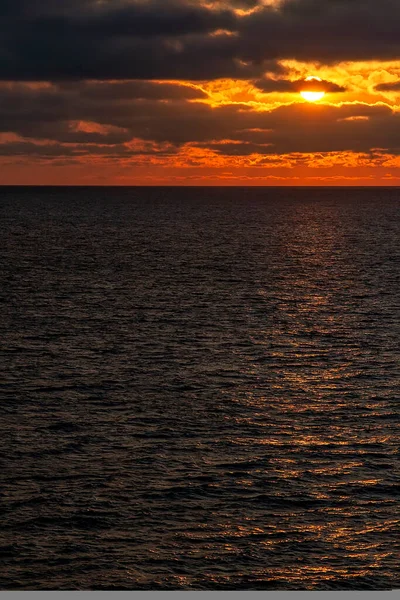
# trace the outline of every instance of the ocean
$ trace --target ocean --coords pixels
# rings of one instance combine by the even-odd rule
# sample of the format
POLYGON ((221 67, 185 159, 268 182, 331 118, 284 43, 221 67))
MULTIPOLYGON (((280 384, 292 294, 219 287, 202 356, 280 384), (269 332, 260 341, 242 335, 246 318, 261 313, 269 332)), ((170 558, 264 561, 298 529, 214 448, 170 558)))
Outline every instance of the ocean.
POLYGON ((399 409, 400 403, 400 188, 17 188, 0 188, 0 341, 1 353, 0 376, 0 589, 31 590, 384 590, 399 587, 400 523, 399 409))

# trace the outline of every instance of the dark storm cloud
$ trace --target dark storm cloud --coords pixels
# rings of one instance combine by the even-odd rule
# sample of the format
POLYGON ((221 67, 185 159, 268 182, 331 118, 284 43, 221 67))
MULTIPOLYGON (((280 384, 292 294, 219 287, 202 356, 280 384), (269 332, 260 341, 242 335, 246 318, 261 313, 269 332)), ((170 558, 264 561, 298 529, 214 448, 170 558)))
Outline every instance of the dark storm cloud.
POLYGON ((389 148, 394 151, 400 147, 400 117, 387 106, 383 105, 370 106, 362 104, 345 104, 341 106, 324 105, 314 106, 300 103, 281 107, 264 116, 261 120, 261 127, 272 128, 271 132, 266 133, 263 140, 259 139, 257 143, 264 142, 271 143, 270 153, 283 154, 293 152, 307 153, 348 151, 359 152, 368 152, 375 148, 389 148))
MULTIPOLYGON (((22 136, 52 139, 63 141, 74 141, 74 136, 82 135, 70 130, 67 125, 79 121, 96 123, 106 127, 117 127, 123 130, 128 129, 132 138, 136 136, 150 140, 183 143, 190 139, 209 140, 215 125, 215 118, 212 109, 203 104, 186 102, 178 96, 180 89, 185 99, 186 88, 178 85, 136 82, 120 83, 102 83, 84 82, 79 84, 45 87, 37 89, 20 83, 0 88, 0 131, 14 132, 22 136), (171 96, 173 87, 177 87, 177 98, 165 100, 164 95, 171 96), (148 98, 154 88, 154 98, 148 98), (143 99, 142 94, 147 93, 147 99, 143 99)), ((227 121, 222 128, 227 136, 230 131, 227 121)), ((125 139, 125 133, 121 132, 121 136, 125 139)))
POLYGON ((323 91, 327 93, 337 93, 344 92, 348 89, 333 82, 325 80, 318 80, 314 79, 310 80, 305 80, 297 80, 293 82, 295 91, 323 91))
POLYGON ((199 0, 111 0, 100 2, 89 0, 63 2, 54 0, 0 0, 0 78, 4 80, 119 79, 209 79, 222 77, 257 78, 268 69, 274 70, 274 61, 285 58, 331 62, 341 60, 392 59, 400 57, 400 1, 394 0, 286 0, 277 6, 259 6, 253 13, 239 15, 233 10, 238 7, 251 8, 260 4, 251 0, 231 0, 204 4, 199 0))
POLYGON ((85 82, 60 82, 58 88, 67 92, 78 93, 81 97, 88 98, 121 101, 136 99, 153 100, 185 100, 202 99, 207 98, 207 94, 203 91, 197 88, 186 85, 181 85, 173 83, 157 83, 149 81, 139 80, 134 81, 116 82, 111 83, 107 82, 91 81, 85 82))
MULTIPOLYGON (((143 81, 138 89, 133 83, 127 84, 125 97, 120 92, 122 83, 91 83, 55 85, 38 89, 22 84, 0 87, 0 131, 7 133, 2 146, 2 154, 42 152, 38 147, 15 145, 41 140, 47 145, 49 140, 58 145, 57 152, 52 145, 48 152, 83 153, 102 153, 113 157, 133 155, 129 147, 130 139, 142 140, 144 144, 166 145, 173 150, 190 143, 229 156, 244 156, 255 153, 262 155, 343 151, 368 152, 375 148, 385 148, 396 155, 400 148, 400 115, 384 104, 370 105, 351 103, 338 106, 295 103, 264 112, 257 111, 246 105, 228 105, 213 109, 208 104, 177 99, 141 99, 143 81), (7 140, 11 132, 26 141, 7 140), (80 149, 71 150, 70 144, 83 145, 80 149), (131 84, 132 97, 126 92, 131 84)), ((163 88, 163 84, 149 84, 143 88, 149 93, 153 86, 163 88)), ((168 83, 165 90, 172 92, 168 83)), ((150 146, 148 153, 153 154, 150 146)))
POLYGON ((259 5, 260 4, 260 0, 226 0, 226 4, 240 8, 253 8, 259 5))
POLYGON ((315 80, 309 81, 302 79, 293 81, 285 79, 280 79, 274 80, 270 78, 264 78, 255 81, 254 84, 258 89, 265 93, 278 92, 297 93, 301 91, 323 91, 329 93, 345 92, 346 88, 326 80, 315 80))
POLYGON ((64 2, 57 0, 14 0, 0 0, 0 14, 4 19, 20 17, 22 22, 39 28, 39 32, 51 33, 51 27, 56 28, 57 32, 68 33, 70 27, 75 29, 78 34, 83 32, 108 36, 138 36, 143 37, 164 35, 173 36, 208 32, 220 28, 230 28, 235 25, 236 18, 233 12, 227 9, 212 11, 202 6, 201 2, 190 2, 190 0, 114 0, 103 2, 95 0, 72 1, 64 2))
POLYGON ((211 9, 189 0, 125 0, 99 3, 94 0, 64 3, 41 0, 35 2, 0 0, 0 79, 7 80, 106 79, 158 79, 162 78, 201 79, 224 77, 253 77, 262 72, 261 66, 245 65, 240 62, 240 44, 229 36, 224 35, 215 37, 208 35, 219 30, 235 31, 238 27, 239 20, 232 8, 211 9))
POLYGON ((119 144, 112 146, 95 146, 91 145, 67 146, 58 143, 40 144, 36 144, 32 142, 20 141, 12 141, 12 142, 0 144, 0 157, 8 157, 6 156, 21 157, 40 158, 52 161, 60 157, 67 157, 76 158, 89 156, 92 157, 99 157, 118 160, 122 158, 128 158, 139 155, 142 156, 171 156, 178 151, 170 148, 164 149, 161 147, 142 148, 138 150, 125 145, 119 144))
MULTIPOLYGON (((48 144, 40 145, 30 142, 10 142, 6 144, 0 144, 0 156, 10 156, 21 157, 28 156, 32 158, 38 157, 50 159, 57 158, 61 156, 67 157, 77 157, 89 153, 81 148, 70 147, 59 144, 48 144)), ((94 155, 99 155, 110 154, 109 148, 99 147, 91 148, 90 149, 90 153, 94 155)), ((113 152, 119 155, 124 151, 124 146, 114 147, 113 152)))
POLYGON ((400 90, 400 81, 394 81, 396 82, 385 83, 377 85, 375 88, 376 91, 399 92, 400 90))
POLYGON ((205 97, 205 93, 200 90, 178 84, 133 81, 129 82, 65 82, 58 85, 39 87, 18 83, 0 86, 0 131, 11 131, 23 136, 53 139, 64 142, 118 143, 126 141, 132 137, 130 130, 125 127, 125 123, 132 124, 141 114, 145 120, 151 119, 152 111, 159 112, 156 105, 171 102, 182 118, 182 114, 190 109, 190 104, 185 101, 205 97), (70 124, 76 121, 87 121, 106 126, 118 126, 120 130, 112 130, 102 133, 81 131, 71 128, 70 124))
POLYGON ((307 61, 334 62, 345 60, 393 59, 400 57, 400 2, 393 0, 283 0, 278 10, 266 8, 244 19, 240 30, 242 39, 247 41, 248 52, 254 55, 258 51, 261 56, 271 58, 294 58, 307 61), (260 44, 260 40, 264 40, 264 44, 260 44))

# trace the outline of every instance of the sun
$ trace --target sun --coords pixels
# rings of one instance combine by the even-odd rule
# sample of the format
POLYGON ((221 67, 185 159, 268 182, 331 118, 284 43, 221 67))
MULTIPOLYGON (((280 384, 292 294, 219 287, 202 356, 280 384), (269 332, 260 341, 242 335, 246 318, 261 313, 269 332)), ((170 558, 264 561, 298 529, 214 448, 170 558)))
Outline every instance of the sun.
POLYGON ((320 100, 325 96, 325 92, 323 91, 305 91, 305 90, 300 92, 300 94, 306 101, 311 102, 315 102, 320 100))
POLYGON ((305 89, 301 90, 300 94, 306 101, 311 102, 315 102, 321 100, 325 96, 325 92, 322 88, 322 80, 318 77, 312 76, 308 76, 304 81, 305 89))

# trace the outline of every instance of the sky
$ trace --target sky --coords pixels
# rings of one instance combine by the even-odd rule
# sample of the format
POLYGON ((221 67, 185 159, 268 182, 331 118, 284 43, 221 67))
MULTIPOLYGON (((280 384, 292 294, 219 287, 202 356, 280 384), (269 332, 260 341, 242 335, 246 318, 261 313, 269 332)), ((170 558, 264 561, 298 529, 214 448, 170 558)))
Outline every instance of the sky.
POLYGON ((400 0, 0 0, 0 185, 54 185, 400 185, 400 0), (309 102, 299 93, 313 87, 326 92, 318 102, 309 102))

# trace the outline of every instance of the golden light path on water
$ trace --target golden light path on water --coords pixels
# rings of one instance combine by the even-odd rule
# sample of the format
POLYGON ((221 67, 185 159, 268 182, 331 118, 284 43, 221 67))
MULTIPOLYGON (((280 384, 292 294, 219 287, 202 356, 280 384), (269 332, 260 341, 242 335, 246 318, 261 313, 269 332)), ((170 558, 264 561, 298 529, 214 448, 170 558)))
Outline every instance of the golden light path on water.
POLYGON ((8 503, 3 545, 9 544, 3 578, 6 586, 33 589, 43 580, 50 589, 268 589, 391 589, 398 581, 398 389, 399 207, 397 191, 310 189, 147 189, 139 190, 68 190, 28 193, 9 192, 4 222, 6 257, 5 268, 22 276, 6 278, 3 342, 12 368, 6 392, 13 398, 3 416, 4 435, 0 439, 2 490, 8 503))

